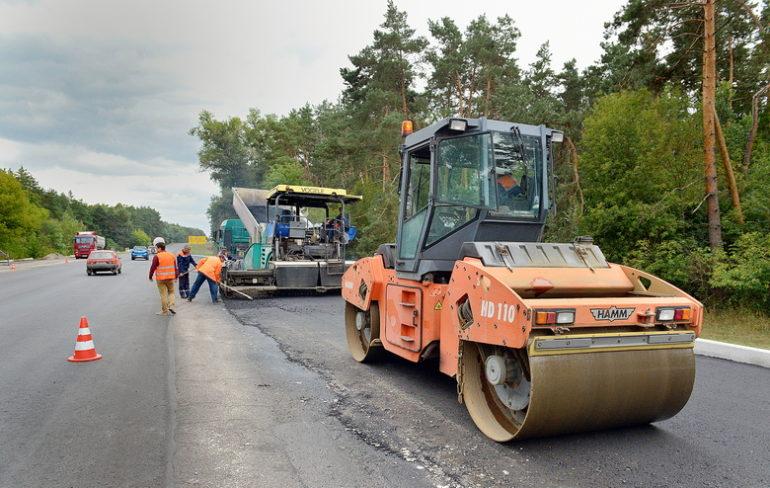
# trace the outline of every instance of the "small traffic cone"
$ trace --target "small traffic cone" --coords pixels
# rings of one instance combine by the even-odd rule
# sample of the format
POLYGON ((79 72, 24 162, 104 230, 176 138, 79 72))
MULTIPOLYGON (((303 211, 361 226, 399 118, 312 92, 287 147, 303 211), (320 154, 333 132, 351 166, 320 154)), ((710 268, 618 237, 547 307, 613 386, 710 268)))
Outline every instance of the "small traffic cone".
POLYGON ((98 360, 102 358, 102 356, 96 352, 89 326, 87 318, 84 316, 81 317, 74 352, 72 356, 68 357, 68 361, 73 362, 84 362, 98 360))
POLYGON ((12 263, 10 266, 11 271, 16 271, 16 267, 15 263, 12 263))

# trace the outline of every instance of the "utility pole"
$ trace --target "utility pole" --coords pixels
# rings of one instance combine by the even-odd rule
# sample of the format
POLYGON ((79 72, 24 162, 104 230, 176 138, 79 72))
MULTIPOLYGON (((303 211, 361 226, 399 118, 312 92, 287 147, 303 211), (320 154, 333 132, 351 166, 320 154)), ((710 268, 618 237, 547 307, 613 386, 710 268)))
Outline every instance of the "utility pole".
POLYGON ((702 101, 703 126, 704 136, 705 194, 707 205, 709 243, 712 250, 721 249, 723 245, 721 229, 721 221, 718 197, 717 175, 715 159, 715 117, 716 66, 715 31, 715 0, 704 0, 704 29, 702 101))

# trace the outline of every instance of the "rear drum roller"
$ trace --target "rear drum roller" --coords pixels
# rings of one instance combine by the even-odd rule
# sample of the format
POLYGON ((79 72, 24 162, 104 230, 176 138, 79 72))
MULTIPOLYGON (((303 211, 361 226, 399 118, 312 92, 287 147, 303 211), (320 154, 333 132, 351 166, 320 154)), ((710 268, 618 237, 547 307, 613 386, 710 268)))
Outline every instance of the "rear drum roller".
POLYGON ((524 374, 524 370, 509 351, 470 342, 465 342, 460 344, 463 349, 462 362, 463 396, 466 407, 477 426, 485 435, 498 442, 505 442, 514 438, 526 416, 530 395, 530 382, 524 374))
POLYGON ((694 381, 694 357, 692 349, 623 350, 569 354, 539 354, 529 358, 527 351, 463 342, 461 362, 463 400, 477 427, 486 435, 497 442, 643 424, 672 417, 683 408, 690 396, 694 381))
POLYGON ((345 307, 345 320, 347 341, 349 350, 354 359, 359 362, 368 362, 378 357, 382 349, 380 341, 380 323, 379 308, 377 302, 372 302, 369 309, 365 311, 359 309, 353 305, 346 302, 345 307))

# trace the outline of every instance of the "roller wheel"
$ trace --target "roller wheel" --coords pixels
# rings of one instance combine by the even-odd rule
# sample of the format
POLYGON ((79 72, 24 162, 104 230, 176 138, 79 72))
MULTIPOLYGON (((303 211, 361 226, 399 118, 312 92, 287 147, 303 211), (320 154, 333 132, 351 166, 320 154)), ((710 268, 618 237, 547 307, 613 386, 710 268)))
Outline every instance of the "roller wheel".
POLYGON ((513 350, 482 345, 470 342, 464 342, 462 359, 463 397, 467 409, 478 428, 486 435, 497 442, 507 442, 514 438, 522 425, 529 405, 530 393, 530 382, 525 373, 524 358, 520 359, 513 350))
POLYGON ((369 309, 366 311, 361 310, 346 301, 345 310, 346 336, 349 350, 354 359, 359 362, 368 362, 376 359, 380 355, 382 348, 379 341, 380 335, 379 327, 380 323, 379 308, 377 302, 372 302, 369 309))
POLYGON ((642 350, 624 350, 567 354, 547 354, 528 357, 526 350, 462 342, 462 393, 468 411, 478 428, 486 435, 497 442, 644 424, 672 417, 684 407, 692 391, 695 373, 694 354, 691 348, 665 348, 642 350))

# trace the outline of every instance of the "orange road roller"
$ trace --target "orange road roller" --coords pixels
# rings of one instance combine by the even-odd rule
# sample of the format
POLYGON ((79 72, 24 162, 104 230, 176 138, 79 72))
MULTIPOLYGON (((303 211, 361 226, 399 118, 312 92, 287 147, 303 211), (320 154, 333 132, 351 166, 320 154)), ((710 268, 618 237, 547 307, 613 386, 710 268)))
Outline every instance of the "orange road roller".
POLYGON ((569 243, 542 243, 546 215, 551 208, 550 190, 553 171, 553 145, 563 140, 563 134, 550 128, 485 119, 446 118, 413 133, 408 123, 401 151, 402 165, 397 243, 381 245, 374 256, 359 259, 342 277, 347 342, 354 360, 365 363, 386 351, 414 362, 437 356, 440 371, 456 378, 458 394, 478 428, 492 440, 502 441, 642 424, 672 417, 684 407, 691 394, 695 376, 694 342, 701 329, 704 309, 699 301, 661 279, 633 268, 607 262, 600 249, 586 236, 569 243))

